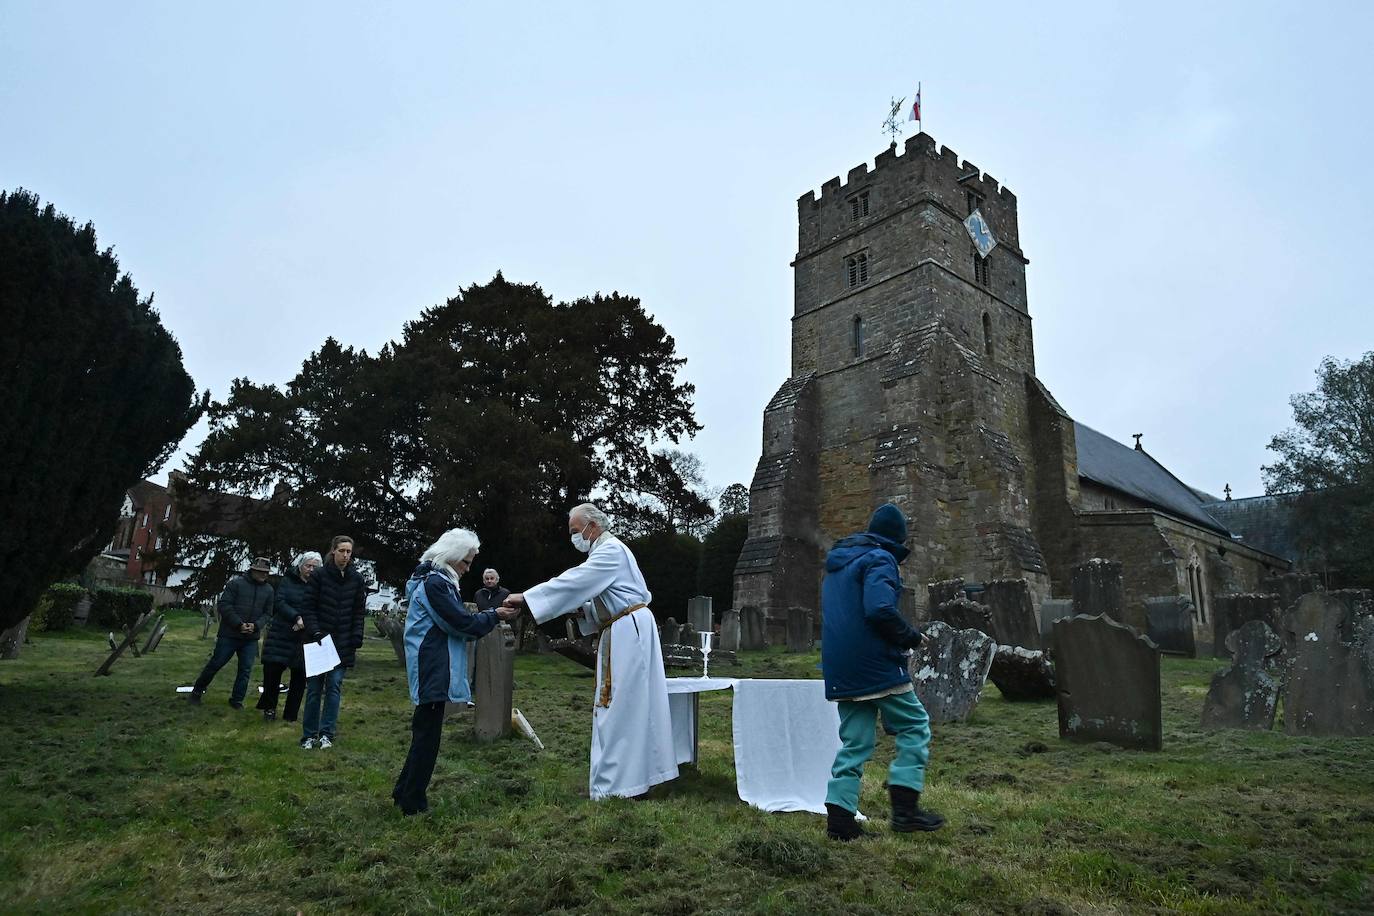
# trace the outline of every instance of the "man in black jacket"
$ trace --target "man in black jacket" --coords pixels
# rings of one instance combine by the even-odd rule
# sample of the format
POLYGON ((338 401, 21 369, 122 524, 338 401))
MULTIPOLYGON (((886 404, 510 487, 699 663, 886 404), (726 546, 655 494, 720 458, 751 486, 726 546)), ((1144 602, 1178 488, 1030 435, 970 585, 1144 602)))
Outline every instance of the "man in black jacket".
POLYGON ((275 591, 267 581, 270 565, 266 558, 260 557, 254 560, 249 571, 231 579, 218 602, 220 625, 213 653, 193 686, 190 702, 199 706, 202 695, 217 673, 234 655, 238 655, 238 668, 229 703, 234 709, 241 709, 249 684, 251 672, 258 653, 258 639, 271 613, 275 591))
POLYGON ((335 740, 342 685, 346 669, 355 666, 356 651, 361 645, 364 631, 366 588, 365 583, 353 560, 353 542, 350 536, 338 536, 333 539, 332 549, 322 565, 307 581, 302 610, 305 630, 313 641, 319 642, 327 635, 331 637, 341 662, 334 670, 307 679, 301 748, 305 749, 333 747, 335 740))
MULTIPOLYGON (((510 594, 509 589, 499 586, 499 573, 493 568, 486 568, 482 575, 483 587, 474 594, 474 601, 479 612, 500 609, 506 597, 510 594)), ((528 613, 522 613, 512 624, 515 629, 516 648, 523 647, 525 623, 530 620, 528 613)), ((469 671, 469 687, 475 690, 475 665, 469 671)), ((474 706, 470 700, 468 706, 474 706)))

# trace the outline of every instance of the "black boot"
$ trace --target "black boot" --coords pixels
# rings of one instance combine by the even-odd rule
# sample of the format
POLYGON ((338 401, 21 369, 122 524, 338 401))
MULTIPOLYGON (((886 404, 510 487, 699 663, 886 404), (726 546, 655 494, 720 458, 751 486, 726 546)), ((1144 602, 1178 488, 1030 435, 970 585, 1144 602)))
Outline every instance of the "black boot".
POLYGON ((921 810, 919 804, 920 792, 907 787, 894 785, 889 787, 892 810, 891 819, 891 827, 894 832, 934 831, 940 829, 944 823, 944 818, 937 812, 930 810, 921 810))
POLYGON ((831 839, 846 842, 870 836, 858 823, 853 812, 831 803, 826 803, 827 815, 827 836, 831 839))

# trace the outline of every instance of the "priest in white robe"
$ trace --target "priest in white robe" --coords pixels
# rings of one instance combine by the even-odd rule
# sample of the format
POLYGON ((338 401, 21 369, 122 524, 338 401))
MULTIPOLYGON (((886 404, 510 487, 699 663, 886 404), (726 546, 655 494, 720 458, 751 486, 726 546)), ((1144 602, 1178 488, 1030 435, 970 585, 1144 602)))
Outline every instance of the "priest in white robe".
POLYGON ((596 505, 580 504, 569 512, 569 532, 575 549, 589 554, 584 563, 522 593, 512 593, 503 602, 510 607, 527 607, 539 624, 575 611, 582 634, 599 633, 590 761, 589 796, 594 800, 613 796, 632 797, 642 795, 654 785, 678 777, 663 661, 655 619, 648 606, 651 596, 635 558, 627 546, 608 531, 609 519, 596 505))

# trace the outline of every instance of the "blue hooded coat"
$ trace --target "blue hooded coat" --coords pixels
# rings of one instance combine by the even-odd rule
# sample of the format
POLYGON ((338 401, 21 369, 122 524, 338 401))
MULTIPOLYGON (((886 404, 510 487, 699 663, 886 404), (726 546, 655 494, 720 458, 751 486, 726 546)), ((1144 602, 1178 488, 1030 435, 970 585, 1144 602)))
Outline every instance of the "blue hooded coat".
POLYGON ((897 564, 910 553, 901 543, 874 533, 863 533, 839 540, 827 555, 822 590, 822 668, 827 699, 836 700, 878 693, 911 681, 903 650, 920 645, 921 633, 909 625, 898 610, 902 584, 897 564))
POLYGON ((465 702, 470 700, 467 656, 472 641, 490 632, 499 620, 494 610, 470 613, 463 605, 455 578, 446 568, 425 561, 417 567, 406 585, 406 594, 409 602, 404 634, 407 675, 412 703, 465 702))

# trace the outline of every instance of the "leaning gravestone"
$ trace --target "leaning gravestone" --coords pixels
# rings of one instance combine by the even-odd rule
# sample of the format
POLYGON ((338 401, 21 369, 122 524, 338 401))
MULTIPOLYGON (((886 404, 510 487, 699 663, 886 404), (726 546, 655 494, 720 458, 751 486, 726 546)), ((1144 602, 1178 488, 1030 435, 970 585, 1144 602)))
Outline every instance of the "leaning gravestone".
POLYGON ((1303 596, 1296 607, 1285 613, 1282 634, 1288 655, 1284 715, 1285 733, 1292 735, 1329 736, 1374 736, 1374 616, 1363 616, 1352 626, 1348 625, 1352 612, 1337 598, 1319 590, 1303 596), (1349 641, 1341 639, 1342 629, 1353 630, 1354 638, 1349 641))
POLYGON ((740 612, 734 609, 730 609, 723 612, 721 618, 721 624, 718 641, 720 649, 724 651, 738 652, 741 644, 741 629, 740 612))
POLYGON ((1228 658, 1227 639, 1230 634, 1252 620, 1261 620, 1278 633, 1281 629, 1281 606, 1277 595, 1264 593, 1230 594, 1217 596, 1213 603, 1213 658, 1228 658))
POLYGON ((1095 558, 1072 567, 1072 597, 1075 615, 1088 616, 1105 615, 1143 631, 1146 623, 1140 613, 1127 613, 1122 566, 1121 562, 1099 558, 1095 558))
POLYGON ((1147 635, 1164 653, 1192 658, 1196 656, 1193 607, 1191 600, 1183 596, 1164 596, 1145 599, 1145 611, 1147 622, 1147 635))
POLYGON ((1001 645, 1017 646, 1032 650, 1039 649, 1041 644, 1038 624, 1028 582, 1024 578, 988 581, 983 592, 983 602, 989 609, 993 629, 989 634, 1001 645))
POLYGON ((746 650, 755 651, 766 649, 768 645, 766 623, 763 613, 759 607, 746 605, 740 610, 741 626, 741 638, 742 648, 746 650))
POLYGON ((1283 641, 1264 621, 1252 620, 1228 636, 1228 647, 1232 652, 1232 665, 1214 675, 1203 707, 1202 726, 1209 728, 1237 728, 1269 731, 1273 725, 1280 688, 1280 663, 1283 641))
POLYGON ((989 677, 1007 701, 1029 701, 1053 699, 1056 695, 1054 668, 1043 651, 1008 645, 998 645, 989 671, 989 677))
POLYGON ((1069 599, 1047 599, 1041 602, 1039 618, 1041 637, 1043 645, 1052 650, 1053 625, 1060 619, 1073 616, 1073 602, 1069 599))
POLYGON ((705 596, 697 596, 690 599, 688 603, 688 620, 697 632, 714 631, 714 624, 712 610, 712 598, 705 596))
POLYGON ((788 612, 786 630, 786 648, 789 653, 809 652, 813 648, 814 640, 812 617, 810 610, 800 607, 789 607, 788 612))
POLYGON ((1081 741, 1104 741, 1133 749, 1160 750, 1162 742, 1162 715, 1160 689, 1160 653, 1153 643, 1130 628, 1103 615, 1077 616, 1056 622, 1054 637, 1060 738, 1081 741))
POLYGON ((958 577, 950 579, 927 583, 928 602, 927 607, 931 613, 942 604, 956 598, 964 596, 963 588, 964 582, 963 578, 958 577))
POLYGON ((925 637, 920 647, 914 650, 909 661, 909 670, 917 695, 933 723, 967 720, 976 706, 993 660, 996 648, 995 641, 977 629, 956 629, 941 620, 926 625, 923 631, 925 637))
POLYGON ((990 609, 984 605, 961 596, 947 601, 935 607, 932 612, 932 619, 946 623, 955 630, 972 629, 977 630, 996 640, 990 609))

